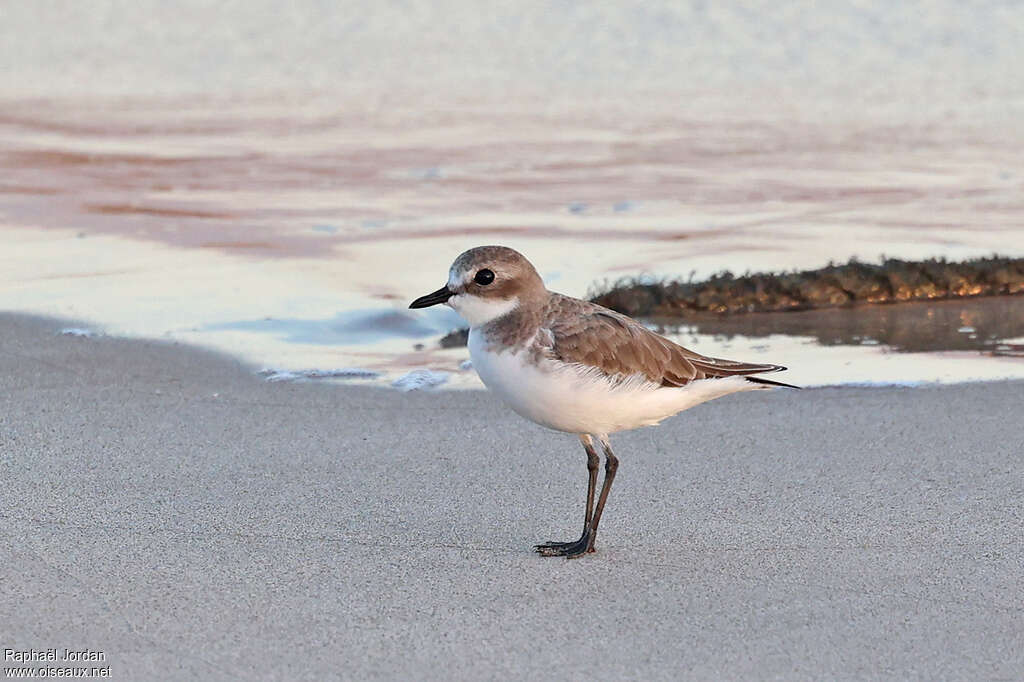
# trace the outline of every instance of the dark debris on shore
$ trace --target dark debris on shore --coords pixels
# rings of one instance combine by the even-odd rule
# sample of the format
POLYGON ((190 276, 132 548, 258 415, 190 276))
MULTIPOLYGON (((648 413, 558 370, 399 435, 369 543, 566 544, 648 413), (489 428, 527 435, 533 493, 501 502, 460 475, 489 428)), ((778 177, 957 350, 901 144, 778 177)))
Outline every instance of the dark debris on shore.
POLYGON ((831 264, 824 268, 788 273, 758 273, 735 276, 727 271, 700 282, 667 281, 651 283, 635 279, 621 280, 590 298, 593 302, 634 317, 684 317, 689 313, 729 314, 755 312, 777 312, 841 307, 867 303, 888 303, 1016 294, 1024 293, 1024 259, 994 256, 957 262, 935 259, 920 261, 886 259, 880 264, 869 264, 853 259, 842 265, 831 264))
POLYGON ((439 343, 441 348, 445 349, 466 346, 468 342, 469 328, 461 328, 453 330, 441 338, 439 343))

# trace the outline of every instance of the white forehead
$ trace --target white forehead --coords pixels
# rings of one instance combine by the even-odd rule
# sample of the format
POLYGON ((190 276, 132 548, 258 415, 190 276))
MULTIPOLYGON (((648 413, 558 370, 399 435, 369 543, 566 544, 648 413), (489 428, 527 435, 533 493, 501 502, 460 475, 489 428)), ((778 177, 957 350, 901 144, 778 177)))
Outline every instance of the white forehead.
POLYGON ((450 270, 447 285, 449 289, 453 289, 461 287, 464 284, 468 282, 470 272, 463 270, 458 270, 453 266, 450 270))
POLYGON ((484 262, 469 261, 469 263, 456 261, 449 270, 448 287, 453 288, 467 284, 473 279, 480 268, 487 266, 484 262))

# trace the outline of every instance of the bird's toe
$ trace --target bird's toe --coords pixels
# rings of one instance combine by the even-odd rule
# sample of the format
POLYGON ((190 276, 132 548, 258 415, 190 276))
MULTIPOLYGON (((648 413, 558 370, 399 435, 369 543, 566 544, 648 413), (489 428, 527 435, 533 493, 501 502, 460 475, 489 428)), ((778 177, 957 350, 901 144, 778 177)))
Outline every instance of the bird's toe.
POLYGON ((572 558, 594 551, 590 545, 590 535, 586 531, 578 540, 567 542, 561 542, 553 541, 540 544, 534 546, 534 551, 544 556, 565 556, 568 558, 572 558))

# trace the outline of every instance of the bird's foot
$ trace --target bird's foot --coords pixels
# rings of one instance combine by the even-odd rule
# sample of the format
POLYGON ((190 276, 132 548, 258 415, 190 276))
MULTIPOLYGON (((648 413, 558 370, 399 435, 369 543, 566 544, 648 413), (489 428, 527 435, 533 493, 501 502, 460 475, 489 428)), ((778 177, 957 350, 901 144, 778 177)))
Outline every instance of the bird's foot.
POLYGON ((591 533, 589 530, 584 532, 580 539, 569 542, 548 542, 536 545, 533 549, 543 556, 564 556, 567 558, 576 558, 595 551, 591 542, 591 533))

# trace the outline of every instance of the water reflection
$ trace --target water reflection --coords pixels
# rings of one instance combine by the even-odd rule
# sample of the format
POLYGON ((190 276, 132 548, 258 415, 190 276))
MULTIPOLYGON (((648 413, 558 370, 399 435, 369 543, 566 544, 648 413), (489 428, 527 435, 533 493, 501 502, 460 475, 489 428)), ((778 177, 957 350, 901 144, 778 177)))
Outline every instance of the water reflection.
POLYGON ((810 337, 823 346, 882 344, 892 349, 905 352, 978 351, 996 354, 1024 356, 1024 343, 1007 341, 1024 337, 1024 296, 1008 296, 949 301, 893 304, 781 313, 755 313, 743 315, 694 317, 681 324, 677 321, 650 320, 661 333, 685 337, 687 333, 712 335, 729 339, 736 336, 757 338, 778 335, 810 337))

